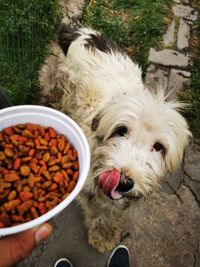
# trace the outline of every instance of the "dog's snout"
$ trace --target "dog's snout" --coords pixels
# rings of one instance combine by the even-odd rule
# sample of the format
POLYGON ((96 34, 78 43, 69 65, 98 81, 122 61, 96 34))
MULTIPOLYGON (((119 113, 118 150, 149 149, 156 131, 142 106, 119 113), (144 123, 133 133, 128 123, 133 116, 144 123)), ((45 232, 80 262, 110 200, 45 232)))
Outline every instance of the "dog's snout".
POLYGON ((134 181, 130 178, 126 176, 124 180, 120 181, 116 189, 117 191, 122 192, 127 192, 133 188, 134 186, 134 181))

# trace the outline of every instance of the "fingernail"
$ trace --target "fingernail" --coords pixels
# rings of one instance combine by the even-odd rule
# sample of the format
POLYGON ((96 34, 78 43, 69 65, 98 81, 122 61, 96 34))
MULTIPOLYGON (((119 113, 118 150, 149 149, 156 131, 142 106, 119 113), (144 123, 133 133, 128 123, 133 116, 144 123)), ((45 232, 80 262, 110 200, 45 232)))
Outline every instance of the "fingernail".
POLYGON ((52 231, 52 227, 50 225, 46 224, 43 225, 36 231, 35 236, 36 243, 38 244, 44 240, 50 235, 52 231))

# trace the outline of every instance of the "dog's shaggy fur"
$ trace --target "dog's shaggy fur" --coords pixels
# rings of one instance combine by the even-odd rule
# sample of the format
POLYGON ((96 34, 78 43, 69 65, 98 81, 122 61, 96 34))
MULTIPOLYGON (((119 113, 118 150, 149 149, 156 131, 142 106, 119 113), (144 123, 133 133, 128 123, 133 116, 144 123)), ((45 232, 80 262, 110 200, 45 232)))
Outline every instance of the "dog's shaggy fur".
POLYGON ((102 252, 112 249, 119 240, 120 236, 120 223, 126 209, 140 198, 159 188, 162 179, 169 172, 174 172, 182 159, 183 153, 191 134, 185 120, 178 111, 183 105, 177 102, 167 102, 163 90, 159 89, 152 93, 143 85, 140 68, 111 41, 98 32, 84 28, 75 31, 62 24, 59 35, 59 44, 53 47, 54 54, 48 58, 40 73, 40 84, 44 94, 56 86, 64 90, 62 101, 62 111, 72 117, 80 126, 87 136, 91 150, 91 165, 90 172, 85 185, 80 195, 79 199, 85 214, 85 221, 88 229, 89 243, 102 252))

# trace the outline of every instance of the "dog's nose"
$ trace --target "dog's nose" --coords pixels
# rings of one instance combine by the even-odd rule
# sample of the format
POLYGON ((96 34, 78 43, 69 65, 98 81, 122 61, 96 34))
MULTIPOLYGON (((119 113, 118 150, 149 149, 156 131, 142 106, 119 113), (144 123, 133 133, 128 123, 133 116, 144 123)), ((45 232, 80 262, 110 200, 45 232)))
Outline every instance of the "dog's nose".
POLYGON ((126 176, 124 180, 119 182, 118 186, 117 186, 116 190, 120 192, 128 192, 130 190, 134 187, 134 183, 133 180, 126 176))

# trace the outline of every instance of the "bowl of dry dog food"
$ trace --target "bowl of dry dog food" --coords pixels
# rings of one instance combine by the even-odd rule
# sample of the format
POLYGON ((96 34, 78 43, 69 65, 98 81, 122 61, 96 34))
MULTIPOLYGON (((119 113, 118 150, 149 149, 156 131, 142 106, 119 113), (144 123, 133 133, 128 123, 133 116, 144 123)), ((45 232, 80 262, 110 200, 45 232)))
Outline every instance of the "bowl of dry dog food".
POLYGON ((70 118, 63 113, 47 107, 30 105, 25 105, 6 108, 0 111, 0 236, 4 236, 21 232, 34 227, 49 220, 59 213, 73 201, 83 187, 88 174, 90 163, 90 155, 88 143, 84 134, 78 125, 70 118))

